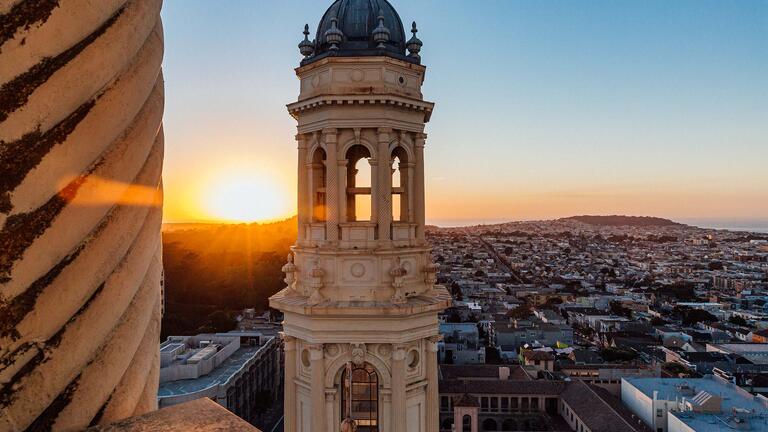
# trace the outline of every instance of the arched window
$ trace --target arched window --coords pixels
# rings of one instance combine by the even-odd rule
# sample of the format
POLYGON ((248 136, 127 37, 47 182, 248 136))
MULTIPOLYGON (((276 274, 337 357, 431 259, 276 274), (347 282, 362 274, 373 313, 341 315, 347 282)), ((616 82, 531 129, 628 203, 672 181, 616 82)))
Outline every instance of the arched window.
POLYGON ((482 424, 482 430, 485 431, 496 431, 498 430, 497 423, 495 420, 489 418, 489 419, 484 420, 482 424))
POLYGON ((347 219, 349 222, 360 221, 369 221, 371 218, 371 172, 370 159, 371 155, 367 147, 359 144, 351 146, 346 154, 347 166, 347 219))
POLYGON ((313 222, 324 222, 326 219, 326 185, 327 181, 326 176, 326 152, 321 148, 317 148, 313 155, 311 167, 312 195, 313 202, 312 217, 313 222))
POLYGON ((393 221, 409 221, 409 198, 408 191, 410 182, 408 157, 407 153, 403 147, 397 146, 392 153, 392 209, 393 213, 392 218, 393 221))
POLYGON ((341 381, 342 385, 341 410, 341 421, 349 417, 357 423, 357 432, 378 432, 378 376, 375 369, 368 363, 362 366, 349 366, 342 374, 341 381))
POLYGON ((505 419, 502 425, 502 431, 516 431, 517 429, 517 424, 515 420, 511 419, 505 419))
POLYGON ((472 425, 472 418, 469 414, 465 414, 462 419, 462 431, 467 431, 467 432, 471 431, 472 425))

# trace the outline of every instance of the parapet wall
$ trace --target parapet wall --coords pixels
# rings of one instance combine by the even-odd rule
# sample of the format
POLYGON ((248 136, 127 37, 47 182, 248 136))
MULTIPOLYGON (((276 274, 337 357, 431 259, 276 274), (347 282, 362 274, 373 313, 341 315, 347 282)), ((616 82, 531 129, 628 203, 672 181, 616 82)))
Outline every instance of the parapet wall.
POLYGON ((160 17, 161 0, 1 0, 0 4, 0 431, 41 430, 77 430, 91 425, 108 423, 156 409, 159 366, 158 342, 161 307, 161 245, 163 132, 161 125, 164 102, 162 74, 163 38, 160 17))

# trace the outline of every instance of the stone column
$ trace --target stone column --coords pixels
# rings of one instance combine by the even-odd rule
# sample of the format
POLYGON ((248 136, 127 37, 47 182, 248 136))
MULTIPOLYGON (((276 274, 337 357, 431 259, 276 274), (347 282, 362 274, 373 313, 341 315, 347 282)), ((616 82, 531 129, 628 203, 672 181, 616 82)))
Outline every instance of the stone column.
POLYGON ((338 189, 339 203, 339 218, 340 222, 348 222, 347 209, 347 177, 348 161, 345 159, 341 158, 337 160, 338 177, 339 181, 338 189))
POLYGON ((371 211, 370 222, 374 224, 379 222, 380 211, 381 205, 379 197, 380 183, 381 185, 379 171, 380 162, 375 153, 369 160, 371 175, 371 206, 370 213, 371 211))
POLYGON ((376 174, 379 179, 378 193, 372 196, 379 201, 378 218, 378 223, 379 241, 387 243, 391 240, 392 208, 392 181, 391 160, 389 152, 389 145, 392 129, 388 128, 378 128, 378 148, 377 148, 379 164, 378 170, 376 174))
POLYGON ((299 134, 295 137, 298 143, 298 180, 297 201, 298 223, 298 239, 297 241, 300 245, 306 241, 307 225, 311 220, 311 213, 312 209, 310 201, 311 195, 307 193, 308 189, 309 177, 306 167, 307 159, 307 138, 303 135, 299 134))
POLYGON ((296 361, 297 363, 296 352, 297 346, 296 338, 283 334, 285 357, 285 362, 284 369, 285 373, 284 382, 284 432, 296 432, 296 417, 297 413, 296 404, 296 386, 294 381, 296 374, 296 361))
POLYGON ((340 180, 338 174, 338 164, 334 162, 338 159, 337 142, 337 129, 323 129, 323 135, 327 149, 326 160, 326 173, 327 177, 326 190, 326 240, 332 244, 337 244, 339 237, 339 186, 340 180))
POLYGON ((414 212, 416 227, 416 237, 418 242, 425 242, 425 184, 424 161, 424 148, 427 135, 422 133, 416 135, 414 150, 416 160, 414 186, 414 212))
POLYGON ((426 374, 428 382, 426 389, 426 427, 427 431, 435 431, 439 430, 439 414, 440 408, 438 386, 438 366, 437 357, 438 347, 437 345, 439 338, 438 336, 433 336, 426 339, 426 374))
POLYGON ((0 1, 0 170, 0 359, 0 431, 41 430, 82 430, 93 424, 106 424, 156 409, 160 361, 158 352, 162 298, 162 184, 164 91, 162 74, 163 36, 160 16, 162 0, 122 1, 12 1, 0 1))
POLYGON ((334 404, 336 397, 336 389, 330 389, 325 392, 325 399, 326 421, 326 430, 333 431, 339 426, 341 421, 340 416, 338 416, 334 413, 338 412, 335 408, 334 404))
POLYGON ((398 345, 394 345, 392 353, 392 374, 391 378, 392 394, 392 432, 406 432, 406 397, 407 399, 406 390, 405 364, 406 352, 405 347, 398 345))
POLYGON ((317 425, 322 425, 326 424, 325 417, 326 406, 325 385, 325 369, 323 348, 323 344, 313 344, 309 346, 310 352, 311 376, 311 406, 312 424, 317 425))

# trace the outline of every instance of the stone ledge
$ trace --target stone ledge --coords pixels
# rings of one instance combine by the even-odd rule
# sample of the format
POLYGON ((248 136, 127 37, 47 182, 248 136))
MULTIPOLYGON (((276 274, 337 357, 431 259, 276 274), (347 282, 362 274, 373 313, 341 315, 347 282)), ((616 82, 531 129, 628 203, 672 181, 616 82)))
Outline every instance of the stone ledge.
POLYGON ((93 432, 106 432, 183 431, 214 432, 224 431, 245 432, 260 432, 259 430, 208 398, 201 398, 193 401, 159 410, 140 416, 131 418, 107 425, 94 427, 86 430, 93 432))
POLYGON ((416 314, 441 311, 452 305, 452 297, 443 286, 438 286, 431 292, 408 297, 407 303, 397 304, 389 302, 363 301, 335 301, 327 300, 316 305, 310 305, 308 297, 299 296, 289 289, 285 288, 268 299, 271 307, 284 311, 298 313, 309 316, 332 317, 377 316, 385 318, 400 317, 405 317, 416 314))

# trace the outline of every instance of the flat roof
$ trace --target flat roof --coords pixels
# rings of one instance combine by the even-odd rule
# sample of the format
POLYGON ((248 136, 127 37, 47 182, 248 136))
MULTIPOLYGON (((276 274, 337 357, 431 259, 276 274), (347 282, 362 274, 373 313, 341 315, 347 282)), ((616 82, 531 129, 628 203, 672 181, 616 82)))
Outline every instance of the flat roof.
POLYGON ((753 411, 755 416, 750 422, 750 429, 740 429, 744 430, 762 430, 768 415, 768 408, 746 392, 709 376, 704 378, 687 379, 679 378, 623 378, 652 400, 654 391, 658 391, 658 398, 670 401, 686 399, 690 400, 701 391, 705 391, 711 394, 722 398, 720 414, 696 413, 689 411, 670 413, 697 432, 722 431, 732 416, 732 408, 738 408, 753 411), (693 395, 682 395, 677 388, 680 384, 694 387, 693 395))
POLYGON ((248 361, 257 356, 258 352, 268 344, 264 343, 259 346, 242 346, 225 360, 222 364, 217 367, 208 374, 195 379, 180 380, 161 383, 158 390, 158 398, 169 397, 198 392, 213 386, 224 384, 242 368, 248 361))

